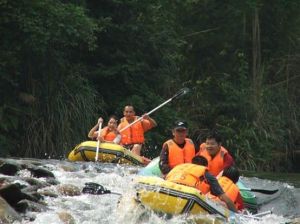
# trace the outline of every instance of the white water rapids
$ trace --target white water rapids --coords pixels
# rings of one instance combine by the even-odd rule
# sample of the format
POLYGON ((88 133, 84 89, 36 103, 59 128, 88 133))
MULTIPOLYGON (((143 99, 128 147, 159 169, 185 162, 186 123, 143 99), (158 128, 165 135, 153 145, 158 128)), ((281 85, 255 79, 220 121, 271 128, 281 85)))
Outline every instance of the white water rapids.
MULTIPOLYGON (((21 223, 32 224, 58 224, 63 223, 59 218, 57 213, 65 211, 72 215, 77 224, 108 224, 115 223, 130 224, 137 223, 142 224, 151 223, 155 224, 160 223, 172 223, 176 224, 191 223, 195 223, 186 216, 169 217, 161 216, 141 206, 134 206, 133 199, 135 192, 133 186, 138 171, 141 167, 114 164, 107 164, 88 162, 72 162, 53 160, 43 160, 44 165, 53 173, 58 181, 63 184, 72 184, 78 186, 81 190, 87 182, 92 182, 100 184, 113 192, 121 193, 122 197, 118 195, 114 194, 94 195, 90 194, 82 194, 78 196, 60 196, 56 198, 50 197, 45 197, 45 201, 51 210, 39 213, 33 213, 36 217, 35 221, 25 220, 21 223)), ((273 198, 269 196, 265 198, 265 205, 262 206, 260 212, 272 210, 273 214, 266 215, 260 219, 249 218, 240 221, 241 223, 254 224, 272 224, 287 223, 287 219, 293 217, 299 217, 300 213, 299 207, 300 189, 296 189, 289 185, 284 183, 258 179, 256 178, 242 178, 246 185, 250 183, 264 189, 273 188, 280 188, 280 194, 273 198)), ((25 173, 20 175, 27 175, 25 173)))

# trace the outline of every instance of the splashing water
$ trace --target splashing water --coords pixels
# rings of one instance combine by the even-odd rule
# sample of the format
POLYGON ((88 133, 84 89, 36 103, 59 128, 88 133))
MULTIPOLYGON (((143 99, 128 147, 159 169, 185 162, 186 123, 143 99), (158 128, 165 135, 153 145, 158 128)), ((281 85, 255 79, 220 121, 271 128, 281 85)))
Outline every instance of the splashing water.
MULTIPOLYGON (((184 215, 169 217, 165 215, 159 215, 135 202, 134 197, 136 193, 134 189, 134 180, 137 176, 136 173, 142 168, 133 166, 85 162, 72 162, 52 160, 45 160, 43 165, 53 172, 57 180, 62 184, 70 184, 75 185, 81 189, 84 187, 86 182, 92 182, 100 184, 113 192, 119 193, 123 196, 112 194, 97 195, 89 194, 82 194, 78 196, 66 196, 60 195, 56 198, 50 197, 45 197, 45 201, 51 210, 49 211, 37 213, 31 212, 36 217, 34 221, 25 220, 21 223, 32 224, 58 224, 63 223, 58 214, 62 212, 67 212, 74 218, 75 223, 86 224, 104 224, 119 223, 130 224, 134 223, 143 224, 172 223, 177 224, 190 223, 188 224, 196 223, 197 218, 184 215)), ((292 187, 279 182, 270 182, 254 178, 243 178, 244 183, 250 182, 253 184, 255 181, 260 187, 268 183, 274 186, 284 189, 276 198, 272 199, 267 198, 268 202, 263 203, 260 212, 273 210, 273 214, 268 214, 261 217, 256 217, 245 214, 230 221, 230 223, 265 224, 279 224, 288 222, 288 218, 293 216, 298 215, 299 205, 297 199, 293 199, 292 187), (294 208, 290 209, 291 205, 294 208)), ((208 215, 203 218, 212 221, 207 223, 224 223, 224 220, 220 221, 215 215, 208 215)), ((52 190, 56 190, 54 186, 51 186, 52 190)))

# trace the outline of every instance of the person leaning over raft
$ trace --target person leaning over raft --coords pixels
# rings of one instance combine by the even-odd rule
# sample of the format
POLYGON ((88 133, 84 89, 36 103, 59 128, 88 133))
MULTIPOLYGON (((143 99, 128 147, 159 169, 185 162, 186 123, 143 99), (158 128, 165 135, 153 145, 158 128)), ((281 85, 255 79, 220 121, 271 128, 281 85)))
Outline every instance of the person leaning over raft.
MULTIPOLYGON (((136 154, 140 156, 141 154, 142 145, 144 144, 145 140, 144 133, 146 132, 152 128, 157 126, 157 124, 155 120, 149 117, 150 116, 146 114, 142 116, 143 118, 142 120, 125 129, 121 132, 122 137, 121 144, 125 147, 132 150, 131 151, 136 154)), ((132 105, 128 105, 124 107, 123 115, 125 116, 120 120, 120 123, 118 129, 119 131, 126 127, 133 122, 140 118, 137 116, 135 116, 135 111, 133 106, 132 105)))
POLYGON ((174 138, 167 141, 163 144, 162 150, 160 156, 159 167, 162 173, 162 174, 166 175, 169 171, 177 165, 184 163, 190 163, 195 155, 195 149, 193 141, 191 139, 187 138, 188 131, 188 127, 186 122, 182 121, 176 121, 172 130, 173 137, 174 138))
POLYGON ((231 166, 235 163, 233 158, 228 151, 228 150, 223 147, 221 141, 221 137, 218 133, 214 132, 212 132, 207 135, 205 143, 201 143, 199 151, 197 154, 198 155, 204 156, 208 161, 208 169, 211 174, 215 176, 218 176, 226 167, 230 167, 231 166))
POLYGON ((233 201, 235 205, 237 210, 241 210, 245 208, 244 205, 243 200, 238 187, 236 184, 238 182, 240 175, 239 171, 238 170, 235 166, 229 166, 231 167, 226 167, 223 171, 222 176, 218 178, 218 181, 223 190, 229 198, 233 201))
POLYGON ((204 194, 207 192, 203 192, 203 182, 210 187, 210 192, 221 200, 224 201, 229 209, 235 212, 238 212, 233 202, 225 193, 218 182, 216 178, 208 172, 207 167, 207 161, 205 157, 200 156, 196 156, 192 159, 192 163, 188 163, 180 164, 173 168, 167 175, 165 179, 172 182, 196 188, 197 189, 204 194))
POLYGON ((117 129, 117 120, 116 116, 112 115, 109 118, 107 126, 102 129, 101 130, 100 136, 98 138, 98 131, 100 123, 103 123, 103 120, 101 116, 98 120, 98 123, 89 131, 88 136, 90 139, 94 140, 98 140, 101 142, 108 142, 112 143, 119 144, 121 140, 121 136, 118 130, 117 129))

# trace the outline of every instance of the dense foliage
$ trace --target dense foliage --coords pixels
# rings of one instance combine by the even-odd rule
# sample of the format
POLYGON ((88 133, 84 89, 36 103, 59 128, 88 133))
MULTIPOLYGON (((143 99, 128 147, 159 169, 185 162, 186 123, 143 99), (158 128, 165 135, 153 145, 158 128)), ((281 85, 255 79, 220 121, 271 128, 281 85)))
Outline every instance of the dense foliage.
POLYGON ((230 150, 241 168, 252 170, 293 170, 293 157, 300 145, 299 93, 300 45, 300 2, 289 0, 274 0, 271 5, 267 1, 251 0, 239 1, 163 0, 70 0, 12 1, 0 0, 0 149, 1 156, 17 156, 63 158, 74 146, 87 138, 87 133, 100 115, 107 118, 111 113, 121 117, 124 105, 129 103, 135 105, 138 115, 149 111, 166 100, 182 87, 188 87, 192 90, 190 94, 162 108, 152 115, 160 126, 147 134, 147 156, 153 157, 158 156, 162 142, 170 137, 170 126, 175 119, 186 119, 190 125, 190 135, 196 143, 202 141, 207 129, 217 129, 224 137, 223 145, 230 150))

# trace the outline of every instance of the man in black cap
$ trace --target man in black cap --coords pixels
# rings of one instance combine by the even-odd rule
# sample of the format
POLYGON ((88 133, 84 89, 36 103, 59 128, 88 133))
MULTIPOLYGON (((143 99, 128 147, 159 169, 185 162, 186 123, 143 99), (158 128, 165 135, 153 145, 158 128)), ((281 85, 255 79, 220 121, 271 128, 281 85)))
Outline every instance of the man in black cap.
POLYGON ((167 141, 163 144, 162 150, 160 156, 159 167, 162 173, 165 175, 173 168, 177 165, 179 164, 186 163, 191 163, 192 159, 195 155, 195 149, 193 141, 191 139, 187 138, 188 131, 188 127, 186 122, 182 121, 177 121, 177 123, 176 121, 172 130, 173 137, 174 138, 167 141))

